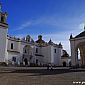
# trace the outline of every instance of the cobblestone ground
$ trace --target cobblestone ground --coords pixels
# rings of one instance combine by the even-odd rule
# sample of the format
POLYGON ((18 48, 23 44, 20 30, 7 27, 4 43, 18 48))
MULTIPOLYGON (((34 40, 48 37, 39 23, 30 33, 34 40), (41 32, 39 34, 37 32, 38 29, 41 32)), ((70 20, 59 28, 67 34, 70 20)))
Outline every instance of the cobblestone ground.
MULTIPOLYGON (((76 72, 76 70, 60 69, 51 70, 41 69, 25 69, 21 68, 23 69, 17 69, 19 68, 15 69, 11 68, 12 69, 7 69, 7 68, 3 70, 1 67, 0 72, 0 85, 82 85, 80 84, 73 84, 73 81, 78 81, 82 82, 81 81, 85 82, 85 70, 77 70, 76 72)), ((84 83, 83 85, 85 85, 84 83)))

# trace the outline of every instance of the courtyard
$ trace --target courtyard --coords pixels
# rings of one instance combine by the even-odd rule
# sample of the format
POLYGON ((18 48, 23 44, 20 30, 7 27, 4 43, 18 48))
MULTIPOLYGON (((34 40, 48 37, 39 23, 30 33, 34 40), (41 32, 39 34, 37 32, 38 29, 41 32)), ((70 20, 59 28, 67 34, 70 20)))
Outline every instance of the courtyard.
POLYGON ((85 69, 73 69, 58 67, 53 70, 47 70, 46 67, 40 67, 42 68, 38 67, 0 67, 0 85, 85 85, 83 84, 75 84, 72 82, 85 82, 85 69))

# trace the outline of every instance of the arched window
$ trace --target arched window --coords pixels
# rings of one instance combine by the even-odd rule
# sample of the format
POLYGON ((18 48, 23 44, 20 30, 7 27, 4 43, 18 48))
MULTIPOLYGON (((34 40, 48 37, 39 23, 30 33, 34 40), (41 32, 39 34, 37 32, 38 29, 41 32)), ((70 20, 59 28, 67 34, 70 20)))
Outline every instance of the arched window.
POLYGON ((25 53, 27 53, 26 49, 25 48, 25 53))
POLYGON ((56 49, 54 49, 54 53, 56 53, 56 49))
POLYGON ((16 57, 12 57, 12 61, 16 62, 16 57))
POLYGON ((4 23, 4 18, 5 17, 1 16, 1 22, 4 23))
POLYGON ((78 60, 80 60, 81 59, 80 54, 80 49, 78 47, 78 60))
POLYGON ((36 48, 36 53, 38 53, 38 48, 36 48))
POLYGON ((63 64, 63 67, 66 67, 66 62, 64 60, 63 64))
POLYGON ((13 43, 11 43, 11 49, 13 49, 13 43))

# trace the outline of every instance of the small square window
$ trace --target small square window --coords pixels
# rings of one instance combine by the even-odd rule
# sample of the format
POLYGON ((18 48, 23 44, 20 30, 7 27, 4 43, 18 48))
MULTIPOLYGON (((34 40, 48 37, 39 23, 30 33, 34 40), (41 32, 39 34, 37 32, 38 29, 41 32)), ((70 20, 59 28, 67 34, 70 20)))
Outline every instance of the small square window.
POLYGON ((4 16, 1 16, 1 22, 4 23, 4 16))
POLYGON ((36 53, 38 53, 38 48, 36 48, 36 53))
POLYGON ((56 53, 56 49, 54 49, 54 53, 56 53))
POLYGON ((27 53, 26 49, 25 48, 25 53, 27 53))

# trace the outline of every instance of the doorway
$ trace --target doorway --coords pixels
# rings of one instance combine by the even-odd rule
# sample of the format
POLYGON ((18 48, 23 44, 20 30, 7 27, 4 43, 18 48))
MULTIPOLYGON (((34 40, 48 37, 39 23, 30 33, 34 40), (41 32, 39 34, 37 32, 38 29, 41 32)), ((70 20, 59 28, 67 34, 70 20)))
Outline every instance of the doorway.
POLYGON ((66 67, 66 62, 63 62, 63 67, 66 67))
POLYGON ((24 60, 26 66, 27 64, 28 66, 28 61, 26 57, 24 60))

